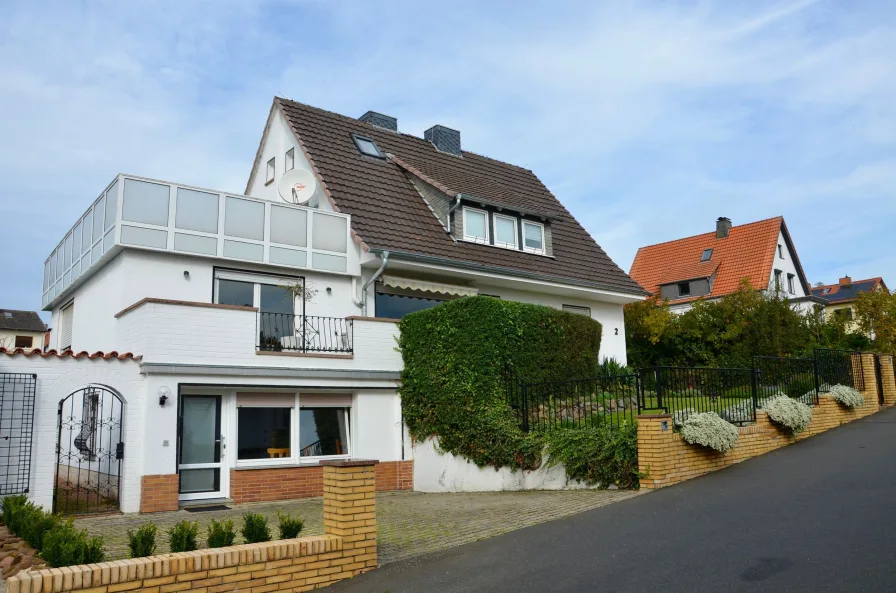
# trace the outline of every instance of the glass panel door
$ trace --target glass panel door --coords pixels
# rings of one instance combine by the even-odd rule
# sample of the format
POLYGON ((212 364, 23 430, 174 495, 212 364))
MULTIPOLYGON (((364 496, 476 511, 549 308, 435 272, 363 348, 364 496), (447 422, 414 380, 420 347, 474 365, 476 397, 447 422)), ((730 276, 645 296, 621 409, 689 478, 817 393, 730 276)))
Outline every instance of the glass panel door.
POLYGON ((221 429, 221 395, 185 395, 181 397, 179 459, 178 472, 180 476, 180 498, 185 499, 223 496, 221 481, 223 439, 221 429))
POLYGON ((260 312, 260 343, 263 349, 278 350, 282 349, 293 350, 301 348, 301 340, 296 330, 302 327, 301 321, 295 317, 295 297, 292 291, 284 287, 264 284, 260 284, 259 308, 260 312))

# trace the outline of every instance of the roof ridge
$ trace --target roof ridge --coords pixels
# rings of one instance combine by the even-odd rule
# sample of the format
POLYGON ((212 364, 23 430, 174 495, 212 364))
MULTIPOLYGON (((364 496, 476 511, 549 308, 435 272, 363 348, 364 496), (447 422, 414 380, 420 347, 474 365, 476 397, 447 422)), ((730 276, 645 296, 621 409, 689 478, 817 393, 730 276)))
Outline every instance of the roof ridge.
MULTIPOLYGON (((668 244, 704 236, 707 235, 715 234, 715 230, 706 232, 661 242, 646 245, 639 247, 638 251, 644 249, 668 244)), ((767 222, 778 219, 783 220, 783 215, 773 216, 768 218, 732 226, 732 229, 745 227, 767 222)))

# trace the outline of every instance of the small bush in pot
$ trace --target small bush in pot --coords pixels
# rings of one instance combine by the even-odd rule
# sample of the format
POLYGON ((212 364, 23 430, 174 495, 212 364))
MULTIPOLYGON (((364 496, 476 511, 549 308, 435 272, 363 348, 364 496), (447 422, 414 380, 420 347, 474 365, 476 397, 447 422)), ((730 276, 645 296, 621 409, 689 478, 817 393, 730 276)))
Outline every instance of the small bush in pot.
POLYGON ((267 524, 267 518, 260 514, 248 512, 244 516, 244 524, 241 531, 246 543, 254 543, 270 541, 271 537, 270 529, 267 524))
POLYGON ((726 453, 736 444, 739 434, 737 428, 720 417, 714 412, 705 412, 707 413, 692 414, 684 422, 681 428, 680 433, 683 439, 690 444, 698 444, 713 449, 722 453, 726 453))
POLYGON ((794 433, 800 432, 807 429, 812 420, 812 411, 811 407, 780 392, 779 394, 765 401, 762 406, 762 409, 767 412, 770 420, 780 425, 790 429, 794 433))
POLYGON ((294 518, 289 514, 282 514, 278 512, 279 530, 280 539, 292 539, 298 537, 304 526, 303 520, 299 517, 294 518))
POLYGON ((209 548, 214 548, 225 547, 233 545, 236 535, 232 521, 228 519, 221 522, 212 519, 207 531, 207 544, 209 548))
POLYGON ((157 526, 151 522, 141 526, 135 531, 128 530, 129 549, 131 558, 147 557, 154 554, 156 547, 155 539, 157 531, 157 526))
POLYGON ((193 551, 197 549, 197 537, 199 529, 199 522, 192 522, 184 520, 179 522, 167 531, 170 542, 170 550, 172 553, 193 551))
POLYGON ((840 384, 836 384, 831 387, 829 393, 837 402, 846 407, 854 408, 864 406, 864 397, 857 389, 840 384))
POLYGON ((71 520, 61 522, 45 534, 41 556, 49 566, 55 568, 67 566, 98 563, 105 559, 104 543, 101 537, 88 537, 87 532, 83 530, 76 530, 71 520))

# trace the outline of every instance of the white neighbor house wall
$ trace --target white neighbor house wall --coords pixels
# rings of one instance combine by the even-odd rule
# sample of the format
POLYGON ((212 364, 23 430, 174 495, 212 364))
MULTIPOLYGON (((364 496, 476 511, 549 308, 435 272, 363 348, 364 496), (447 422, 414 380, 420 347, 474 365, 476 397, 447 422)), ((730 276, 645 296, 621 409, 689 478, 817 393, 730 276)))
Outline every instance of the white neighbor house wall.
POLYGON ((135 512, 140 509, 141 477, 144 473, 144 456, 148 454, 145 446, 145 381, 141 375, 137 361, 99 358, 94 359, 35 355, 27 356, 21 354, 13 356, 0 354, 0 373, 24 373, 37 375, 35 401, 29 498, 49 511, 52 507, 53 485, 55 477, 58 406, 60 401, 72 393, 90 385, 101 385, 112 389, 123 397, 124 411, 122 436, 125 448, 122 470, 120 499, 122 511, 135 512))

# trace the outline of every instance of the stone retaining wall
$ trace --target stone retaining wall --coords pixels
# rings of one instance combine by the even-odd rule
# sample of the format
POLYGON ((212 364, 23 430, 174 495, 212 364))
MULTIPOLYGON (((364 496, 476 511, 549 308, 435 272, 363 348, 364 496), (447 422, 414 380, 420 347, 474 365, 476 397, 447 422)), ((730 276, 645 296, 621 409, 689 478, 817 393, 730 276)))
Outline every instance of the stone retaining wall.
MULTIPOLYGON (((865 380, 864 405, 854 409, 846 408, 835 401, 830 395, 820 393, 818 405, 813 407, 813 419, 808 429, 795 435, 771 422, 765 412, 758 410, 755 424, 739 428, 739 437, 735 446, 726 455, 705 447, 687 443, 673 428, 671 415, 638 415, 638 445, 639 469, 648 475, 640 480, 641 488, 655 489, 700 476, 729 466, 875 413, 880 410, 878 386, 873 354, 862 354, 862 367, 865 380)), ((881 357, 881 377, 886 406, 896 404, 896 380, 894 376, 892 360, 881 357)))
POLYGON ((7 581, 7 593, 62 593, 72 591, 87 593, 112 593, 123 591, 146 593, 170 593, 181 591, 212 593, 249 590, 259 593, 278 591, 302 592, 321 587, 375 568, 377 564, 376 535, 375 462, 368 461, 323 462, 324 535, 156 556, 19 573, 7 581))

